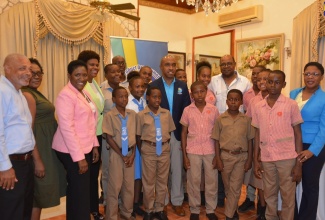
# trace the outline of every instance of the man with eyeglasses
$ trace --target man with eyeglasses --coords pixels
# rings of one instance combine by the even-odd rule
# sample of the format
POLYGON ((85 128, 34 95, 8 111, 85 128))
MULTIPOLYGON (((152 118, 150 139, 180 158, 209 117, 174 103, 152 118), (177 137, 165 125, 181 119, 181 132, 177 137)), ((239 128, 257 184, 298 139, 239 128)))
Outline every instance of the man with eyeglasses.
POLYGON ((119 55, 112 58, 112 64, 118 65, 120 69, 121 74, 120 77, 120 86, 121 86, 127 89, 128 90, 129 83, 127 81, 125 73, 126 67, 126 65, 125 58, 119 55))
MULTIPOLYGON (((233 56, 229 55, 225 55, 221 57, 220 64, 221 74, 212 77, 211 81, 208 87, 216 96, 216 106, 218 109, 220 114, 224 113, 228 108, 226 103, 227 97, 227 93, 232 89, 238 89, 244 94, 251 88, 251 84, 249 80, 245 77, 241 75, 235 70, 236 64, 235 60, 234 60, 233 56)), ((224 201, 225 197, 224 188, 221 176, 219 171, 218 180, 218 207, 224 207, 224 201)), ((242 104, 239 109, 244 114, 244 109, 242 104)))
POLYGON ((32 151, 34 150, 35 142, 32 127, 32 117, 26 100, 21 91, 21 88, 28 85, 32 76, 31 69, 31 64, 27 57, 20 54, 10 54, 5 58, 3 67, 5 75, 0 77, 0 168, 0 207, 1 219, 6 220, 19 219, 26 220, 31 218, 33 203, 34 167, 32 157, 32 151))

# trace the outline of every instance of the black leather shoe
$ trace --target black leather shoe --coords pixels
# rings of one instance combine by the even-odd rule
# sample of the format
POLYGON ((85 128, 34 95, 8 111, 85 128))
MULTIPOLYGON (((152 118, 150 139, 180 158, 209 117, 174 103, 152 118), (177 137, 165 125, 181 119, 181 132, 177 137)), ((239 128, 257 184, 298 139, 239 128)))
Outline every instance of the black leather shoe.
POLYGON ((255 209, 255 205, 254 201, 250 201, 247 197, 246 200, 239 206, 238 210, 240 213, 244 213, 250 210, 251 210, 255 209))
POLYGON ((155 218, 159 219, 160 220, 168 220, 168 218, 166 214, 162 211, 158 212, 155 213, 155 218))
POLYGON ((143 216, 143 220, 153 220, 154 218, 154 214, 152 213, 145 213, 144 218, 143 216))
POLYGON ((199 220, 199 214, 197 214, 191 213, 190 218, 190 220, 199 220))
POLYGON ((104 217, 101 213, 97 212, 93 212, 91 213, 94 218, 94 220, 104 220, 104 217))
POLYGON ((208 213, 210 214, 206 214, 207 218, 210 220, 218 220, 218 217, 214 214, 216 213, 208 213))

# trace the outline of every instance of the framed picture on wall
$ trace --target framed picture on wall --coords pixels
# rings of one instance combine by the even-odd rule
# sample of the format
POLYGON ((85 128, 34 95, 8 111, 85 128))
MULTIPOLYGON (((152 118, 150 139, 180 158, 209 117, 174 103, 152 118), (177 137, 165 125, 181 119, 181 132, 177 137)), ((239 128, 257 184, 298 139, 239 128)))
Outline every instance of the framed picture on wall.
POLYGON ((235 58, 237 63, 237 70, 240 74, 250 78, 251 74, 251 69, 258 65, 263 66, 272 70, 278 69, 283 70, 283 58, 284 38, 284 34, 277 34, 275 35, 263 36, 259 37, 244 39, 236 40, 236 54, 235 58))
POLYGON ((171 55, 175 57, 176 61, 176 68, 179 69, 185 69, 186 63, 186 53, 179 52, 169 51, 168 50, 168 55, 171 55))
POLYGON ((211 74, 211 76, 217 75, 221 73, 220 68, 220 61, 221 57, 217 56, 205 55, 199 54, 199 61, 206 61, 210 63, 212 67, 211 74))

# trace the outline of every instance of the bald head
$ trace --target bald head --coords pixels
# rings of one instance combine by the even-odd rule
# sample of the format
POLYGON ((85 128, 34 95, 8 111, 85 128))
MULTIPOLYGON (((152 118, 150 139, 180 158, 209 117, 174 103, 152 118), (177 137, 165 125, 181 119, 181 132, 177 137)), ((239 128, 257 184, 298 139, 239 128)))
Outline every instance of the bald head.
POLYGON ((31 77, 32 76, 31 71, 31 64, 29 60, 26 56, 19 54, 10 54, 5 58, 3 66, 5 75, 8 80, 12 83, 14 87, 18 90, 22 87, 28 85, 31 77))

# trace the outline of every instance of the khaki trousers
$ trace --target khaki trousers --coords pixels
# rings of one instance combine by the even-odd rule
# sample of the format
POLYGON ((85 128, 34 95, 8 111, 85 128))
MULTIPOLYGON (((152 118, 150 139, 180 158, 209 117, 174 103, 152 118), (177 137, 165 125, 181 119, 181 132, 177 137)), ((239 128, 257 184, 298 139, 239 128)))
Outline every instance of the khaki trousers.
POLYGON ((241 193, 241 189, 244 178, 245 171, 244 170, 244 166, 247 160, 248 155, 246 152, 237 155, 233 155, 223 151, 221 153, 221 159, 223 163, 224 167, 223 171, 221 172, 222 176, 223 183, 224 183, 226 199, 225 204, 225 215, 230 218, 232 218, 236 210, 237 210, 239 198, 241 193))
POLYGON ((293 159, 283 160, 271 162, 262 162, 263 170, 264 170, 263 175, 264 192, 265 200, 267 204, 266 213, 266 220, 278 220, 279 218, 277 214, 278 194, 279 190, 280 190, 282 201, 282 209, 280 219, 287 220, 293 220, 294 218, 295 200, 296 182, 292 182, 292 178, 291 173, 292 169, 295 165, 297 159, 293 159))
POLYGON ((106 206, 106 220, 118 220, 118 206, 119 208, 118 200, 119 194, 121 199, 120 210, 120 214, 122 218, 129 219, 133 210, 134 186, 134 166, 126 168, 123 160, 111 147, 109 151, 108 174, 108 182, 106 206))
POLYGON ((189 204, 191 213, 200 214, 201 200, 200 189, 202 165, 204 170, 205 187, 206 209, 206 214, 214 213, 217 205, 218 180, 217 173, 218 175, 217 169, 213 169, 212 161, 216 154, 204 155, 187 154, 188 158, 190 161, 190 169, 187 170, 187 191, 189 198, 189 204))
POLYGON ((142 160, 142 172, 143 194, 143 202, 145 210, 147 213, 163 211, 167 185, 170 165, 170 147, 168 143, 164 144, 162 147, 162 154, 159 156, 156 155, 156 147, 152 146, 145 142, 142 142, 141 152, 142 160))

